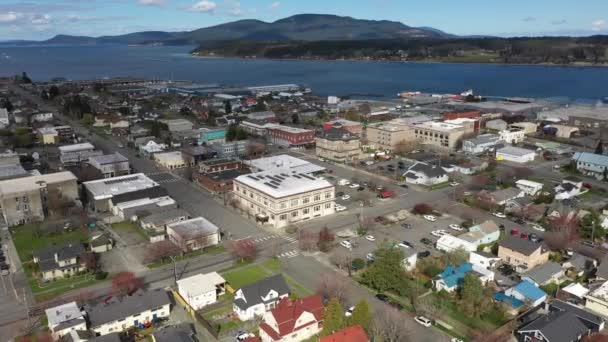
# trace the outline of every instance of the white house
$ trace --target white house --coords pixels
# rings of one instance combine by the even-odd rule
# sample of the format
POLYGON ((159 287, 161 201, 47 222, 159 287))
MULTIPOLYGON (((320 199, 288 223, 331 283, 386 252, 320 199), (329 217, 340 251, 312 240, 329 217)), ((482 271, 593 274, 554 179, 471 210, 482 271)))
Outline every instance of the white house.
POLYGON ((536 156, 536 152, 533 150, 526 149, 510 146, 505 146, 505 147, 498 149, 496 153, 496 160, 502 161, 503 160, 510 161, 518 163, 525 163, 534 160, 536 156))
POLYGON ((524 304, 528 303, 530 307, 535 307, 545 302, 547 298, 547 294, 542 290, 529 281, 524 280, 519 283, 505 291, 505 295, 509 297, 514 298, 520 301, 524 304))
POLYGON ((468 241, 461 239, 458 237, 450 235, 443 235, 437 240, 436 244, 436 248, 441 251, 447 252, 451 252, 460 249, 470 252, 474 251, 478 248, 474 244, 468 241))
POLYGON ((142 153, 146 155, 150 155, 164 151, 167 147, 167 144, 157 143, 153 140, 149 140, 146 144, 140 146, 139 148, 142 153))
POLYGON ((268 311, 274 308, 280 300, 289 296, 289 288, 285 280, 282 275, 277 274, 241 288, 236 291, 233 305, 233 309, 241 321, 251 320, 257 316, 262 316, 268 311))
POLYGON ((557 185, 555 188, 555 200, 563 200, 572 198, 586 193, 589 190, 585 188, 584 189, 582 180, 572 176, 568 176, 563 179, 561 184, 557 185))
POLYGON ((490 220, 488 220, 478 225, 470 227, 468 232, 458 236, 446 235, 440 237, 436 244, 436 248, 441 251, 450 252, 459 249, 463 249, 466 251, 471 252, 476 251, 479 246, 498 241, 500 234, 500 230, 496 223, 490 220))
POLYGON ((441 167, 420 162, 418 162, 409 168, 403 175, 407 183, 423 185, 427 186, 431 186, 442 183, 448 182, 449 180, 448 174, 441 167))
POLYGON ((48 322, 48 326, 53 336, 54 340, 58 340, 73 330, 78 331, 83 331, 87 330, 86 319, 86 312, 80 309, 75 302, 71 302, 51 308, 45 310, 48 322))
POLYGON ((515 185, 527 195, 531 196, 535 196, 541 191, 543 187, 542 183, 535 182, 524 179, 521 179, 516 181, 515 185))
POLYGON ((469 261, 471 264, 479 266, 488 269, 494 268, 501 260, 499 257, 489 253, 483 252, 474 251, 469 254, 469 261))
POLYGON ((6 108, 0 108, 0 128, 4 128, 10 125, 9 117, 9 114, 6 108))
POLYGON ((197 311, 206 306, 216 302, 218 297, 225 293, 225 288, 226 280, 216 272, 205 274, 199 274, 186 278, 177 281, 178 292, 183 299, 195 310, 197 311))
POLYGON ((114 297, 107 299, 103 302, 88 309, 87 312, 89 316, 90 330, 101 336, 117 332, 122 332, 133 327, 138 327, 150 322, 169 317, 171 301, 167 293, 162 289, 144 292, 140 290, 132 295, 119 300, 114 297))
POLYGON ((37 113, 32 115, 31 117, 31 121, 34 122, 47 122, 52 120, 54 116, 53 113, 48 112, 50 113, 37 113))
POLYGON ((464 279, 467 274, 471 274, 479 278, 479 279, 483 285, 494 280, 494 273, 484 267, 466 262, 457 267, 449 266, 446 269, 433 279, 433 286, 436 291, 440 291, 444 290, 448 292, 452 292, 458 289, 458 288, 464 281, 464 279))
POLYGON ((308 340, 321 331, 324 311, 322 300, 318 294, 300 299, 292 300, 288 298, 281 300, 274 309, 264 314, 262 322, 259 327, 260 338, 262 342, 298 342, 308 340))

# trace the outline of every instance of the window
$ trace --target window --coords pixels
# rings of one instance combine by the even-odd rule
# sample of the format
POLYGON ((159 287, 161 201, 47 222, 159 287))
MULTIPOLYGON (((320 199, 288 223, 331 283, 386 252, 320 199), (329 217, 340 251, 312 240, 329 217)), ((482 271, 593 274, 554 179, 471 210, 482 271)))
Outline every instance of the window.
POLYGON ((319 201, 321 200, 321 196, 322 195, 318 194, 314 196, 314 201, 319 201))
POLYGON ((298 199, 295 199, 291 201, 291 205, 292 207, 297 206, 298 206, 298 199))
POLYGON ((310 202, 310 201, 309 197, 306 197, 302 200, 303 204, 306 204, 310 202))
POLYGON ((315 206, 314 209, 314 211, 320 211, 320 206, 315 206))
POLYGON ((330 209, 331 207, 331 203, 326 203, 325 206, 326 209, 330 209))
POLYGON ((331 192, 326 192, 325 195, 325 199, 330 199, 331 197, 331 192))
POLYGON ((304 215, 309 214, 309 209, 307 208, 305 209, 303 209, 303 213, 304 215))
POLYGON ((283 214, 279 216, 279 220, 283 221, 286 220, 287 216, 284 214, 283 214))
POLYGON ((298 211, 293 211, 292 213, 291 211, 291 216, 294 218, 298 216, 298 211))
POLYGON ((280 205, 280 209, 285 209, 286 207, 286 202, 281 202, 280 205))

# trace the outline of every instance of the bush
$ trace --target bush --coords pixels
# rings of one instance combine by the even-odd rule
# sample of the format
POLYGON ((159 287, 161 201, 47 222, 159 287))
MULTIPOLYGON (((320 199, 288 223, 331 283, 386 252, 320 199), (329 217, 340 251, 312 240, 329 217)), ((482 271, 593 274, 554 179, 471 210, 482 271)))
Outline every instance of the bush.
POLYGON ((355 271, 357 271, 364 268, 365 266, 365 262, 364 260, 360 258, 357 258, 352 261, 352 269, 355 271))
POLYGON ((95 279, 98 280, 103 280, 107 278, 108 274, 108 272, 102 272, 104 271, 100 272, 99 272, 95 274, 95 279))
POLYGON ((284 230, 289 234, 293 234, 297 232, 298 230, 299 229, 295 226, 289 226, 284 230))
POLYGON ((434 264, 428 264, 430 265, 426 265, 423 270, 423 273, 430 278, 433 278, 443 271, 442 270, 438 265, 434 264))
POLYGON ((419 215, 425 215, 429 214, 433 212, 433 208, 428 204, 424 203, 418 203, 420 204, 416 204, 413 209, 413 213, 419 215))

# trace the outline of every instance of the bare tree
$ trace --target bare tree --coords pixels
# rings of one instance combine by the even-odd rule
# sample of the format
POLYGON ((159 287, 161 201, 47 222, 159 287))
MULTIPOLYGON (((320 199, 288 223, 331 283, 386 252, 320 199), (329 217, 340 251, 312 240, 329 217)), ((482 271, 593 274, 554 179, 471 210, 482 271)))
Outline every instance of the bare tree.
POLYGON ((427 297, 417 298, 414 302, 416 313, 419 313, 433 320, 437 320, 441 318, 445 311, 445 309, 441 302, 441 299, 434 299, 429 296, 425 296, 427 297))
POLYGON ((318 243, 318 239, 316 235, 312 232, 308 230, 301 230, 298 235, 298 240, 299 248, 303 251, 310 252, 316 249, 318 243))
POLYGON ((161 241, 150 244, 147 250, 146 254, 145 261, 150 263, 152 262, 161 261, 161 262, 168 258, 175 256, 181 253, 181 249, 172 242, 168 240, 161 241))
POLYGON ((336 298, 344 307, 348 304, 347 302, 349 297, 352 290, 351 286, 348 279, 336 273, 327 274, 327 273, 322 275, 319 279, 317 283, 317 289, 316 293, 328 301, 331 298, 336 298))
POLYGON ((371 327, 371 333, 373 341, 396 342, 407 342, 411 341, 410 337, 411 329, 403 318, 402 314, 394 308, 384 305, 381 309, 376 312, 374 321, 371 327))
POLYGON ((240 259, 240 261, 251 260, 255 259, 258 253, 258 249, 256 244, 253 240, 249 239, 242 239, 244 240, 231 241, 228 248, 231 254, 240 259))
POLYGON ((339 268, 342 269, 347 269, 349 278, 351 276, 352 268, 352 262, 354 258, 351 252, 343 248, 340 248, 332 253, 330 257, 331 262, 339 268))

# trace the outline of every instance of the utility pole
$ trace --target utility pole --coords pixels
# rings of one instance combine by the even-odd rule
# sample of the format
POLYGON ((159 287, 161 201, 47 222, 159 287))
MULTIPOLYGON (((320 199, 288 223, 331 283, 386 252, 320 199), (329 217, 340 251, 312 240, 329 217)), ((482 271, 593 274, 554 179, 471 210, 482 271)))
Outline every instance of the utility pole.
POLYGON ((176 261, 176 257, 174 256, 170 256, 171 261, 172 260, 173 265, 174 281, 176 285, 177 283, 177 274, 176 261))

